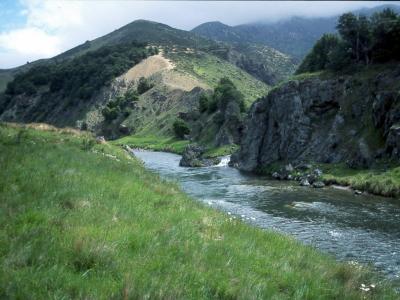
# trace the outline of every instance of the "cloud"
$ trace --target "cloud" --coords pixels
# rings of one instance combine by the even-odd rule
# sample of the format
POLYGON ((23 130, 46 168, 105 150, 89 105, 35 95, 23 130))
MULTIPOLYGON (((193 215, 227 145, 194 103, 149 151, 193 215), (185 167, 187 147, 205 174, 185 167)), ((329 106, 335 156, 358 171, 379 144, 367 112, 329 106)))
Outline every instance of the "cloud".
POLYGON ((20 0, 21 9, 19 14, 24 16, 25 20, 23 26, 4 32, 0 32, 0 68, 11 67, 40 58, 47 58, 67 50, 84 42, 106 34, 136 19, 146 19, 163 23, 182 29, 188 30, 204 22, 217 20, 230 25, 237 25, 243 23, 258 21, 275 21, 294 16, 316 17, 336 15, 349 10, 364 7, 370 7, 383 4, 383 2, 324 2, 293 2, 287 1, 267 2, 235 1, 231 2, 219 1, 178 1, 174 2, 132 1, 61 1, 20 0))
POLYGON ((61 50, 59 46, 60 44, 60 40, 58 36, 50 35, 38 28, 24 28, 1 34, 0 37, 0 44, 4 49, 15 51, 24 55, 40 55, 49 56, 57 54, 61 50))

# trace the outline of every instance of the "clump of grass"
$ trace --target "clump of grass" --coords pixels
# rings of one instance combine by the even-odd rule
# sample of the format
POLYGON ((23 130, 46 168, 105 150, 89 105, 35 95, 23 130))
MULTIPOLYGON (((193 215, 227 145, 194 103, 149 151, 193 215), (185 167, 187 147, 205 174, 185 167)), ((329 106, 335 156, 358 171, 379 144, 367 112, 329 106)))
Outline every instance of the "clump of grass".
POLYGON ((18 144, 12 142, 19 128, 1 125, 0 133, 0 298, 11 299, 49 299, 54 298, 105 299, 115 298, 156 299, 213 299, 218 298, 243 299, 394 299, 398 297, 388 284, 366 269, 336 262, 331 258, 286 236, 252 227, 236 219, 202 205, 182 193, 176 185, 164 182, 144 169, 142 165, 118 147, 107 144, 95 144, 90 152, 80 148, 85 135, 33 129, 28 129, 28 135, 18 144), (378 284, 372 292, 362 292, 360 284, 378 284))
POLYGON ((81 145, 82 150, 88 151, 92 149, 94 146, 96 142, 94 138, 88 137, 87 138, 83 138, 82 141, 82 147, 81 145))

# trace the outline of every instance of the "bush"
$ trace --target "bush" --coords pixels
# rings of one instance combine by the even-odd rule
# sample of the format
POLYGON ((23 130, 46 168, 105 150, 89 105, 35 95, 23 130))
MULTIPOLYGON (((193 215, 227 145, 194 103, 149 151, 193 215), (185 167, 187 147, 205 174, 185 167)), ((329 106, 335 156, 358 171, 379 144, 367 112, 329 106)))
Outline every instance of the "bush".
POLYGON ((138 99, 138 94, 135 90, 131 89, 127 91, 124 96, 126 101, 126 102, 130 103, 138 101, 139 97, 138 99))
POLYGON ((202 94, 199 99, 199 111, 202 113, 208 110, 209 108, 209 98, 206 96, 208 95, 202 94))
POLYGON ((102 113, 106 121, 111 121, 117 118, 120 112, 118 107, 111 107, 107 105, 102 111, 102 113))
POLYGON ((229 102, 234 102, 238 105, 241 112, 245 111, 245 106, 244 99, 243 95, 239 92, 233 82, 227 78, 222 78, 219 83, 217 87, 215 88, 213 97, 216 102, 218 107, 221 111, 225 111, 229 102))
POLYGON ((190 133, 190 130, 186 122, 181 119, 177 119, 173 124, 173 128, 174 132, 177 137, 182 139, 186 135, 190 133))
POLYGON ((146 78, 142 77, 141 77, 138 82, 138 84, 137 91, 139 95, 140 95, 151 89, 154 85, 149 82, 146 78))

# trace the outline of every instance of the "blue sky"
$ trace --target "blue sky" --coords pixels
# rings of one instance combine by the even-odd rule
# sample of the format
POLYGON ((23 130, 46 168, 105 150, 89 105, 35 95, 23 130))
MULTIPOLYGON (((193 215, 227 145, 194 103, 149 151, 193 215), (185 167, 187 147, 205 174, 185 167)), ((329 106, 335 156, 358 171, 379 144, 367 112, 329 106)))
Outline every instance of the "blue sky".
POLYGON ((229 25, 235 25, 257 21, 268 21, 273 22, 293 16, 314 17, 330 16, 339 14, 349 10, 365 7, 371 7, 384 4, 384 2, 323 1, 307 2, 293 1, 261 2, 239 1, 230 2, 220 1, 180 1, 172 2, 164 1, 160 2, 152 1, 111 1, 103 0, 99 1, 35 0, 0 0, 0 68, 9 68, 42 58, 49 58, 80 44, 87 40, 91 40, 108 33, 136 19, 145 19, 164 23, 177 28, 189 30, 203 22, 214 21, 220 21, 229 25))
POLYGON ((0 32, 23 26, 26 20, 25 12, 24 7, 20 1, 10 0, 0 0, 0 32))

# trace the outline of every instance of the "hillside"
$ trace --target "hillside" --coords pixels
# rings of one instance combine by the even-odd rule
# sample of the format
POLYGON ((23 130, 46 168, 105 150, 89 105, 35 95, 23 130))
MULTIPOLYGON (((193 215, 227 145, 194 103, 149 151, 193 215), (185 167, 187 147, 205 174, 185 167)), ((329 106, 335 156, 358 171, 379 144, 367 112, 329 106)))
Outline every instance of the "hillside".
POLYGON ((174 184, 160 180, 157 176, 145 170, 142 164, 121 149, 105 143, 99 144, 88 134, 69 129, 60 130, 47 125, 35 124, 24 127, 0 124, 0 162, 2 166, 0 196, 0 233, 2 237, 0 241, 0 298, 12 299, 19 298, 66 298, 99 299, 121 298, 182 299, 239 298, 317 298, 322 294, 329 298, 342 298, 361 299, 364 295, 359 285, 379 282, 371 295, 371 299, 396 299, 390 287, 364 268, 338 262, 283 235, 258 229, 223 213, 206 207, 189 198, 174 184))
POLYGON ((255 100, 265 94, 269 87, 224 58, 229 51, 218 43, 202 38, 192 33, 175 29, 163 24, 139 20, 125 26, 103 37, 87 42, 52 59, 24 67, 28 71, 20 73, 8 85, 4 95, 0 96, 0 119, 8 121, 29 122, 45 122, 59 126, 71 126, 88 129, 111 138, 129 134, 173 136, 172 124, 179 115, 197 109, 200 95, 214 88, 222 77, 230 77, 243 96, 248 106, 255 100), (150 86, 145 90, 138 92, 139 86, 142 79, 150 86), (106 109, 108 114, 103 114, 106 109))
MULTIPOLYGON (((231 44, 244 43, 253 43, 268 46, 294 58, 299 63, 304 56, 308 53, 315 43, 323 34, 335 32, 338 16, 333 17, 317 18, 311 18, 295 17, 277 22, 262 21, 255 23, 244 24, 236 26, 230 26, 217 22, 210 22, 202 24, 192 29, 192 32, 214 40, 226 42, 231 44)), ((390 7, 396 11, 400 11, 399 5, 383 5, 373 8, 367 8, 354 11, 357 14, 361 14, 370 15, 385 8, 390 7)))

